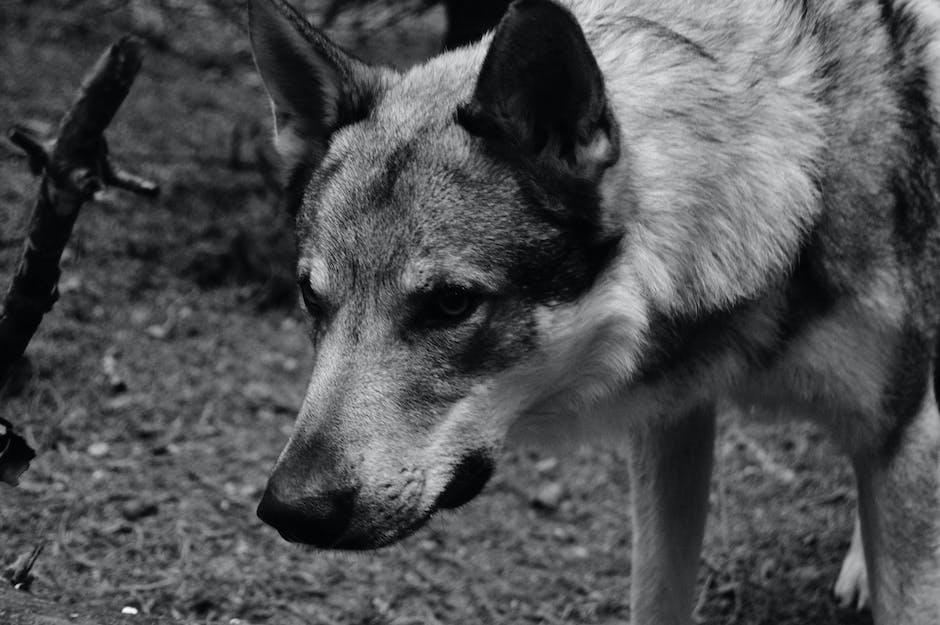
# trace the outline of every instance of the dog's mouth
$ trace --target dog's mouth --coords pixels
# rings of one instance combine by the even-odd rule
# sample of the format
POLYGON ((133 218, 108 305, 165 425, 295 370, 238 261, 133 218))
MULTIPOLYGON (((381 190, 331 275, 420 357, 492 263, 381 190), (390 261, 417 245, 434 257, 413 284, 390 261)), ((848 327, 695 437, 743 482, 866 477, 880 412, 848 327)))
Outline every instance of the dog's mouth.
POLYGON ((479 495, 494 472, 494 463, 491 456, 484 452, 475 452, 464 457, 453 471, 451 479, 429 510, 408 521, 383 531, 361 532, 349 532, 328 548, 354 551, 375 550, 394 544, 412 535, 422 528, 438 510, 454 509, 464 505, 479 495))
POLYGON ((482 490, 494 472, 494 462, 491 455, 485 452, 473 452, 463 457, 453 470, 449 482, 426 511, 404 503, 420 501, 420 494, 415 498, 397 498, 398 505, 384 510, 382 506, 372 507, 352 498, 321 497, 290 504, 283 503, 277 496, 267 491, 258 510, 259 517, 275 528, 286 541, 323 549, 358 551, 376 550, 404 539, 418 531, 438 510, 458 508, 475 498, 482 490), (329 507, 320 500, 329 499, 329 507))
POLYGON ((407 523, 385 531, 359 534, 355 533, 347 535, 326 548, 347 551, 367 551, 378 550, 396 543, 409 537, 425 526, 434 513, 434 509, 407 523))
POLYGON ((283 539, 288 542, 318 549, 328 550, 361 551, 377 550, 403 540, 416 532, 427 523, 437 509, 433 508, 421 514, 396 514, 396 520, 390 520, 389 516, 377 511, 376 515, 382 522, 373 528, 354 522, 338 534, 331 535, 311 524, 294 526, 272 523, 267 518, 263 520, 275 528, 283 539))
POLYGON ((482 490, 493 474, 494 464, 492 457, 487 452, 477 451, 464 457, 454 470, 452 478, 445 488, 437 498, 434 505, 434 509, 452 509, 460 507, 475 498, 482 490))

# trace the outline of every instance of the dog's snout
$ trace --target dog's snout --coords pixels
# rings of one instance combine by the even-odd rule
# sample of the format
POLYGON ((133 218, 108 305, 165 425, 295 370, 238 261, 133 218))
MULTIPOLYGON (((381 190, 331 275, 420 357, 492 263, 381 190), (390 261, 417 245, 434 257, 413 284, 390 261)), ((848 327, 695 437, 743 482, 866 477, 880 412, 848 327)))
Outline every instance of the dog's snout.
POLYGON ((267 487, 257 510, 257 514, 263 521, 276 529, 288 541, 313 545, 319 547, 333 547, 338 543, 350 524, 356 497, 356 489, 352 487, 290 494, 278 486, 274 475, 267 487))
POLYGON ((494 472, 494 462, 491 455, 485 452, 477 451, 463 457, 453 471, 452 477, 443 491, 438 497, 435 504, 436 508, 450 509, 459 507, 470 501, 479 494, 494 472))

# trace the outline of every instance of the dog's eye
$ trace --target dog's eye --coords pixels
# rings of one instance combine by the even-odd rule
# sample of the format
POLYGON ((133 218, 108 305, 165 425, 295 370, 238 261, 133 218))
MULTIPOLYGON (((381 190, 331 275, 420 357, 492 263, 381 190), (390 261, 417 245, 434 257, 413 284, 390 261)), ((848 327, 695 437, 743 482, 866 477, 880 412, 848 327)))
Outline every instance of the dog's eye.
POLYGON ((471 297, 466 291, 452 288, 446 288, 436 295, 436 304, 440 312, 442 317, 454 318, 463 316, 467 313, 471 306, 471 297))
POLYGON ((465 288, 454 286, 445 286, 435 290, 428 298, 424 316, 426 321, 431 325, 450 325, 458 323, 470 317, 480 305, 482 298, 476 293, 465 288))
POLYGON ((304 306, 310 315, 316 317, 320 316, 323 311, 322 303, 310 285, 309 280, 305 278, 300 278, 298 283, 304 306))

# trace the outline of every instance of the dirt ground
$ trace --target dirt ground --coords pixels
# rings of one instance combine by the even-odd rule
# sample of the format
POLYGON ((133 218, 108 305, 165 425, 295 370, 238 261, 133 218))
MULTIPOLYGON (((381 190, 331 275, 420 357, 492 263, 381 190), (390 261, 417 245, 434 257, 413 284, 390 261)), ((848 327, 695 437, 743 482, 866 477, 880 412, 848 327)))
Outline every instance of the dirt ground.
MULTIPOLYGON (((148 38, 145 67, 108 136, 118 160, 161 183, 164 195, 152 202, 109 191, 83 210, 66 256, 59 302, 28 349, 30 365, 0 400, 0 415, 18 424, 41 453, 16 490, 0 485, 0 566, 44 541, 33 593, 70 605, 127 606, 192 622, 347 625, 625 623, 629 619, 630 539, 627 478, 622 451, 588 444, 575 453, 510 449, 483 496, 393 548, 359 555, 324 553, 289 545, 255 517, 255 507, 300 401, 311 358, 291 284, 292 241, 275 195, 255 167, 255 134, 267 131, 267 107, 233 3, 220 11, 199 3, 96 0, 0 1, 0 125, 19 123, 40 132, 64 110, 84 72, 109 42, 130 28, 148 38), (122 386, 105 374, 103 361, 112 358, 122 386)), ((802 425, 770 425, 727 414, 722 419, 707 543, 701 568, 700 624, 870 624, 870 617, 838 608, 829 593, 850 536, 854 491, 848 466, 818 432, 802 425)), ((434 52, 444 24, 440 10, 405 21, 377 9, 336 21, 338 36, 368 57, 405 65, 434 52)), ((0 283, 7 288, 36 187, 23 159, 8 143, 0 142, 0 283)))

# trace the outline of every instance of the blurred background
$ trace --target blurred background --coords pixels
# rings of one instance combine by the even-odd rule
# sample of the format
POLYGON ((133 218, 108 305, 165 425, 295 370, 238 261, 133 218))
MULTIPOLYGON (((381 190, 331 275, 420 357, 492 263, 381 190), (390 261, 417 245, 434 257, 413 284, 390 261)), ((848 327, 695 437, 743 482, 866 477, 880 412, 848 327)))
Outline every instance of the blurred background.
MULTIPOLYGON (((189 622, 374 625, 384 624, 623 623, 628 620, 629 547, 628 482, 623 455, 614 445, 589 444, 568 451, 510 449, 484 495, 456 513, 447 513, 404 543, 373 554, 343 555, 291 547, 255 517, 254 509, 302 398, 311 358, 294 289, 292 227, 282 207, 266 97, 250 60, 243 2, 220 0, 0 0, 0 123, 48 136, 76 93, 81 78, 108 44, 129 32, 146 42, 144 68, 107 134, 114 160, 162 185, 157 201, 107 189, 84 207, 63 260, 60 301, 44 321, 13 378, 0 395, 0 416, 16 424, 40 453, 16 489, 0 484, 0 571, 41 542, 46 545, 34 569, 33 593, 64 604, 118 611, 124 606, 189 622)), ((769 426, 729 413, 723 417, 697 618, 702 623, 868 623, 868 617, 837 608, 829 593, 850 536, 854 494, 848 468, 820 434, 803 425, 769 426)), ((504 0, 296 1, 312 21, 361 57, 403 68, 479 36, 504 10, 504 0)), ((19 255, 38 185, 21 152, 0 139, 0 289, 6 289, 19 255)))

